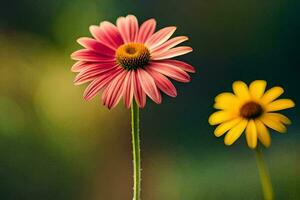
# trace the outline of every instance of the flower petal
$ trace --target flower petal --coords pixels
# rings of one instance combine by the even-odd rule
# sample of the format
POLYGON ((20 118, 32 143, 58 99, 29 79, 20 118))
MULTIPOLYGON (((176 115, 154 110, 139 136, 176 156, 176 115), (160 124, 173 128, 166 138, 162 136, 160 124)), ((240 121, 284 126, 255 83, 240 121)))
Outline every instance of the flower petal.
POLYGON ((270 134, 268 130, 265 126, 260 120, 256 119, 255 122, 256 125, 258 138, 264 146, 269 147, 271 144, 271 139, 270 134))
POLYGON ((118 75, 123 71, 117 68, 115 70, 111 70, 111 71, 104 74, 100 76, 91 82, 85 90, 83 95, 84 99, 89 100, 93 98, 101 89, 105 87, 118 75))
POLYGON ((277 86, 272 88, 267 91, 266 92, 262 97, 261 100, 264 104, 267 104, 278 98, 281 94, 283 94, 284 91, 282 87, 279 87, 277 86))
POLYGON ((141 86, 140 82, 138 78, 137 73, 135 70, 132 74, 132 80, 134 91, 134 93, 135 99, 139 107, 142 108, 145 106, 146 102, 146 95, 144 91, 141 86))
POLYGON ((107 106, 109 110, 113 108, 117 105, 120 100, 122 96, 124 84, 124 80, 128 72, 126 71, 122 71, 118 76, 114 78, 114 79, 107 87, 103 92, 102 97, 103 105, 107 106))
POLYGON ((225 92, 220 94, 215 97, 215 101, 214 108, 218 109, 235 110, 239 109, 240 102, 238 98, 233 93, 225 92))
POLYGON ((157 47, 152 49, 151 51, 151 55, 155 57, 157 55, 161 54, 166 51, 170 49, 183 42, 188 40, 188 37, 184 36, 177 36, 179 37, 175 37, 167 41, 161 45, 157 47))
POLYGON ((214 125, 222 123, 228 121, 237 117, 237 116, 230 112, 226 111, 218 111, 216 112, 211 115, 210 115, 209 119, 209 123, 210 125, 214 125))
POLYGON ((87 67, 85 66, 87 66, 89 62, 79 61, 78 61, 71 67, 71 71, 74 72, 79 72, 85 68, 87 67))
POLYGON ((162 99, 161 100, 161 95, 157 88, 157 87, 154 80, 145 70, 141 69, 137 69, 137 75, 140 83, 142 87, 142 88, 145 92, 152 100, 158 104, 160 104, 162 99))
POLYGON ((245 129, 247 125, 248 121, 244 119, 241 121, 235 126, 230 130, 229 131, 226 135, 224 139, 224 143, 227 145, 232 145, 241 135, 245 129))
POLYGON ((179 46, 181 47, 177 47, 173 48, 161 53, 159 51, 157 54, 151 55, 151 60, 160 60, 167 59, 175 57, 186 54, 194 50, 190 47, 186 46, 179 46))
POLYGON ((125 18, 127 18, 130 24, 131 40, 136 42, 137 40, 139 29, 138 21, 137 18, 133 15, 129 15, 125 18))
POLYGON ((80 85, 91 81, 97 78, 101 75, 101 72, 96 71, 92 71, 88 73, 87 73, 84 75, 79 74, 79 76, 77 75, 74 80, 74 82, 73 80, 74 85, 80 85))
POLYGON ((126 107, 126 108, 130 108, 132 102, 134 90, 133 85, 132 71, 129 71, 127 74, 127 75, 124 80, 124 92, 123 90, 124 103, 126 107))
POLYGON ((149 68, 152 70, 156 71, 169 77, 180 82, 189 82, 190 80, 190 76, 186 72, 179 68, 172 65, 160 62, 152 62, 146 67, 149 68))
POLYGON ((120 17, 119 17, 116 22, 117 27, 124 42, 125 43, 126 43, 130 42, 130 38, 128 30, 126 26, 127 26, 127 22, 126 17, 122 17, 124 16, 120 17))
POLYGON ((86 37, 82 37, 78 39, 77 38, 77 42, 81 45, 87 49, 93 50, 94 51, 102 55, 113 57, 115 55, 115 51, 110 48, 109 48, 105 45, 94 39, 86 37))
POLYGON ((226 132, 232 128, 242 120, 242 118, 236 118, 222 123, 215 129, 214 133, 216 137, 219 137, 226 133, 226 132))
POLYGON ((256 126, 253 120, 250 120, 248 123, 246 130, 246 138, 248 146, 253 149, 256 148, 257 144, 257 131, 256 126))
POLYGON ((177 92, 175 87, 170 80, 163 75, 158 72, 155 71, 150 68, 146 68, 146 70, 152 77, 155 81, 156 84, 159 89, 168 95, 172 97, 176 97, 177 96, 177 92))
POLYGON ((275 121, 281 122, 281 123, 289 125, 290 123, 291 125, 291 120, 289 118, 282 114, 278 113, 266 113, 267 116, 271 118, 275 121))
POLYGON ((72 66, 71 70, 74 72, 80 72, 84 71, 88 69, 95 68, 99 68, 99 70, 104 70, 102 69, 110 68, 117 65, 116 64, 115 62, 106 63, 96 62, 90 62, 78 61, 72 66))
POLYGON ((160 30, 155 33, 150 37, 146 40, 145 44, 150 48, 150 50, 158 46, 159 46, 169 39, 172 36, 176 29, 177 28, 173 26, 171 27, 166 27, 160 30))
POLYGON ((146 21, 141 25, 141 26, 139 30, 137 41, 138 42, 143 43, 150 37, 151 37, 154 32, 156 27, 156 23, 155 19, 150 19, 146 21))
POLYGON ((254 81, 250 84, 249 89, 251 96, 255 99, 259 99, 263 96, 267 83, 266 81, 262 80, 257 80, 255 81, 254 81))
POLYGON ((295 104, 292 100, 288 99, 281 99, 274 101, 266 105, 266 110, 269 111, 277 111, 286 109, 291 108, 295 106, 295 104))
POLYGON ((244 82, 240 81, 235 81, 232 86, 234 92, 238 98, 244 101, 248 100, 250 99, 250 95, 249 92, 248 87, 244 82))
POLYGON ((97 52, 87 49, 83 49, 76 51, 71 54, 71 58, 74 60, 86 61, 91 62, 114 62, 115 60, 114 56, 109 56, 97 53, 97 52))
POLYGON ((237 96, 232 93, 228 92, 224 92, 219 94, 215 97, 215 101, 218 102, 224 102, 228 103, 226 102, 238 101, 238 100, 237 96))
POLYGON ((187 63, 182 61, 177 60, 173 60, 170 59, 166 60, 162 60, 157 62, 162 63, 163 63, 167 64, 172 65, 179 68, 183 70, 191 73, 195 73, 195 68, 187 63))
POLYGON ((119 17, 117 20, 117 26, 122 37, 125 43, 131 42, 135 42, 137 40, 138 32, 138 23, 137 18, 133 15, 128 15, 125 17, 119 17))
POLYGON ((117 27, 113 24, 107 21, 105 21, 100 23, 100 27, 98 26, 93 26, 95 25, 90 26, 90 32, 92 33, 93 37, 97 39, 98 41, 112 49, 115 50, 121 45, 124 43, 124 42, 121 36, 117 27))
POLYGON ((269 114, 267 113, 263 115, 260 119, 265 125, 272 129, 281 133, 285 133, 287 129, 286 128, 282 123, 282 122, 279 121, 278 118, 273 118, 275 117, 271 115, 267 115, 269 114))
POLYGON ((79 73, 77 75, 74 80, 74 84, 77 85, 79 85, 90 81, 96 78, 101 75, 101 74, 106 73, 112 70, 117 68, 117 64, 104 66, 98 63, 93 65, 91 65, 87 68, 86 68, 79 73))

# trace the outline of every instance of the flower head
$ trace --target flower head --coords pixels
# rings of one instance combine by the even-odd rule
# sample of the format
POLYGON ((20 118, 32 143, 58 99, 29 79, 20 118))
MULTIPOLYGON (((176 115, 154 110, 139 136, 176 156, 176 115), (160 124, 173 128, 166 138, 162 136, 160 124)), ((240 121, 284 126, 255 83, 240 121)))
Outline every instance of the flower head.
POLYGON ((267 127, 279 132, 282 133, 286 132, 286 125, 291 123, 287 117, 274 111, 278 111, 294 107, 295 105, 293 101, 289 99, 276 99, 285 91, 280 87, 274 87, 265 92, 267 82, 263 80, 256 80, 251 83, 249 87, 242 81, 237 81, 233 83, 233 93, 226 92, 216 95, 214 107, 219 110, 211 115, 208 122, 212 125, 218 125, 214 132, 215 136, 219 137, 227 133, 224 140, 226 145, 232 145, 241 135, 245 131, 247 143, 250 148, 256 148, 258 139, 264 146, 269 147, 271 143, 270 135, 267 127))
POLYGON ((78 50, 71 55, 72 59, 77 61, 72 67, 72 72, 79 72, 74 81, 75 85, 78 85, 90 82, 84 93, 84 97, 87 101, 99 93, 103 89, 102 98, 103 104, 109 108, 115 107, 123 96, 125 105, 129 109, 134 97, 139 107, 144 107, 146 103, 146 96, 148 96, 155 102, 159 104, 162 100, 160 91, 174 98, 177 94, 176 88, 168 78, 181 82, 190 82, 190 77, 187 72, 195 73, 195 69, 190 65, 184 62, 171 59, 175 57, 186 54, 192 51, 191 47, 185 46, 175 47, 179 44, 189 39, 184 36, 180 36, 170 39, 177 27, 167 27, 155 32, 156 22, 154 19, 149 19, 139 26, 136 17, 132 15, 117 18, 116 26, 108 21, 101 22, 99 26, 90 26, 90 31, 94 38, 90 38, 84 37, 77 40, 85 49, 78 50))

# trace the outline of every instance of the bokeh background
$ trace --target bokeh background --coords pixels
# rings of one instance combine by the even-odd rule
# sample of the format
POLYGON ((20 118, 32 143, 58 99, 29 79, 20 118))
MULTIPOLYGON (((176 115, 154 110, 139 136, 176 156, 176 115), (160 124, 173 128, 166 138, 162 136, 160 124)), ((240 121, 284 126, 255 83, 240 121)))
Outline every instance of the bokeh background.
MULTIPOLYGON (((164 97, 162 105, 156 105, 148 100, 146 108, 141 111, 141 122, 143 169, 143 199, 147 200, 262 199, 259 179, 253 152, 246 147, 244 137, 231 147, 224 147, 223 138, 214 138, 213 127, 208 126, 207 119, 212 110, 214 96, 223 91, 230 91, 232 82, 239 79, 248 82, 257 79, 264 79, 268 81, 269 87, 281 84, 286 90, 285 96, 294 99, 297 105, 300 97, 299 86, 300 4, 298 0, 209 0, 187 0, 183 1, 159 0, 22 0, 7 1, 1 0, 0 15, 0 200, 122 200, 131 199, 132 179, 131 140, 129 118, 129 111, 121 104, 115 109, 110 111, 99 103, 99 97, 89 102, 84 101, 82 97, 84 86, 76 87, 72 84, 74 76, 69 70, 72 63, 69 56, 71 52, 80 48, 75 39, 82 36, 90 36, 88 29, 89 25, 99 23, 103 20, 115 21, 119 15, 134 14, 142 21, 154 17, 158 22, 158 28, 174 24, 178 27, 176 35, 188 35, 190 40, 186 43, 194 48, 194 52, 182 58, 198 68, 190 84, 175 83, 178 90, 178 97, 174 98, 164 97)), ((297 107, 285 112, 293 121, 287 134, 272 133, 272 147, 264 151, 274 186, 276 199, 293 200, 300 199, 300 138, 299 111, 297 107)))

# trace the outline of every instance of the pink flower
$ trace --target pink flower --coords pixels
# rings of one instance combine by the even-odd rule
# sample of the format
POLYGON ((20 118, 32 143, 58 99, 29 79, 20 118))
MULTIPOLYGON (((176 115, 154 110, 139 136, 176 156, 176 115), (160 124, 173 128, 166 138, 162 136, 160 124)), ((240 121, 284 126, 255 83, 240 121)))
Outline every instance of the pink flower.
POLYGON ((136 17, 132 15, 117 18, 116 26, 108 21, 101 22, 99 27, 94 25, 90 26, 90 31, 94 38, 82 37, 76 41, 85 48, 77 51, 70 56, 77 61, 72 67, 72 72, 79 72, 74 81, 75 85, 78 85, 90 82, 84 93, 84 99, 89 100, 103 89, 102 98, 103 104, 110 109, 116 106, 123 96, 126 108, 130 108, 133 99, 134 97, 139 107, 144 107, 146 103, 146 94, 155 102, 159 104, 162 100, 160 91, 174 98, 177 94, 176 89, 172 83, 167 77, 180 82, 190 82, 190 77, 187 72, 195 73, 195 69, 190 65, 184 62, 171 59, 175 57, 186 54, 192 51, 192 47, 184 46, 174 47, 177 45, 189 39, 184 36, 180 36, 169 39, 177 28, 173 26, 164 28, 155 33, 156 23, 155 19, 149 19, 139 26, 136 17))

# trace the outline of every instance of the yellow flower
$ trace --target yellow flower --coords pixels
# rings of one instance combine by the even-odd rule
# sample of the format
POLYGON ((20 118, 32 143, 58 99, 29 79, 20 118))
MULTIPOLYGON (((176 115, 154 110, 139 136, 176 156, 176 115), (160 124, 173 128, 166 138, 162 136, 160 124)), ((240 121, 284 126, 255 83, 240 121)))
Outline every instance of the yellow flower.
POLYGON ((256 80, 251 83, 249 87, 242 81, 235 81, 232 86, 234 93, 225 92, 216 96, 214 107, 215 108, 220 110, 212 114, 209 118, 209 123, 212 125, 218 125, 214 132, 215 136, 219 137, 223 135, 227 132, 224 141, 226 145, 232 145, 241 135, 245 131, 247 143, 250 148, 256 148, 258 139, 264 146, 269 147, 271 143, 271 139, 267 127, 279 132, 282 133, 286 132, 286 125, 292 122, 285 116, 274 111, 282 110, 294 107, 295 105, 293 101, 289 99, 283 99, 275 100, 285 91, 280 87, 274 87, 264 92, 267 84, 265 80, 256 80))

